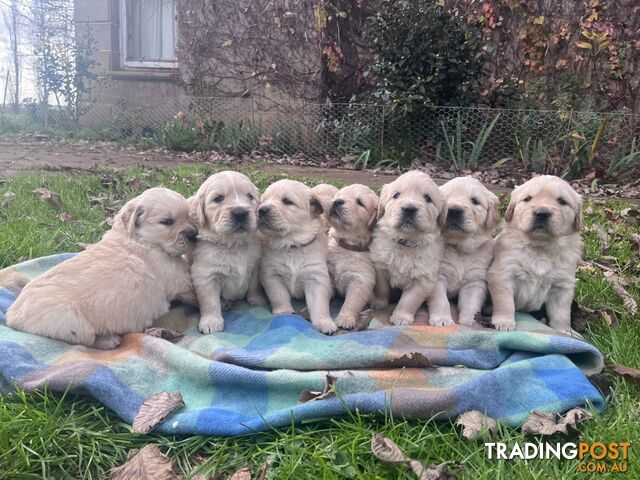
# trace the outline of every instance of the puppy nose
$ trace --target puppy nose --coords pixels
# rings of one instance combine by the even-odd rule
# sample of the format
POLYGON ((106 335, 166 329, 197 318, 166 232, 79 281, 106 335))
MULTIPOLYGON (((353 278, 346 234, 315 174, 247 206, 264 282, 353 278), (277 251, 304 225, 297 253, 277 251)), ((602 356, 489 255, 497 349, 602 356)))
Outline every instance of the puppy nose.
POLYGON ((458 218, 462 216, 463 214, 463 209, 459 207, 451 207, 449 208, 448 209, 448 215, 452 218, 458 218))
POLYGON ((402 207, 402 209, 403 213, 407 216, 413 216, 417 211, 418 210, 416 206, 412 205, 406 205, 402 207))
POLYGON ((236 221, 241 222, 246 220, 248 216, 248 212, 246 209, 242 208, 237 208, 239 209, 235 209, 232 211, 232 215, 235 222, 236 221))
POLYGON ((195 229, 188 229, 183 232, 188 241, 193 242, 195 242, 197 238, 197 230, 195 229))
POLYGON ((542 221, 547 220, 550 216, 551 218, 551 212, 547 210, 543 210, 541 209, 534 211, 534 213, 535 219, 538 220, 542 221))
POLYGON ((270 207, 266 206, 261 206, 258 211, 258 213, 260 216, 264 216, 268 214, 270 210, 270 207))
POLYGON ((345 201, 342 199, 337 199, 333 202, 333 206, 335 207, 339 207, 343 205, 344 205, 345 201))

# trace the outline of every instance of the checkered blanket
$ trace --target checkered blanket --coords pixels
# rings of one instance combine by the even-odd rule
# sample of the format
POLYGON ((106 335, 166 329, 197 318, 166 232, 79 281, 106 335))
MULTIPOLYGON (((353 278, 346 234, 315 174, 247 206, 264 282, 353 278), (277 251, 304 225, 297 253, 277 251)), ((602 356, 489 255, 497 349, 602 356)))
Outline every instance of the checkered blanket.
MULTIPOLYGON (((389 326, 387 311, 377 312, 368 330, 328 336, 319 333, 299 315, 271 315, 267 308, 252 308, 239 301, 225 316, 225 332, 204 336, 197 331, 198 313, 185 307, 176 308, 157 322, 160 326, 184 332, 184 337, 175 343, 145 334, 126 334, 122 345, 113 351, 99 351, 13 330, 4 325, 6 310, 27 281, 73 255, 61 254, 29 261, 0 271, 0 391, 11 391, 16 385, 25 390, 45 388, 55 391, 71 390, 92 397, 131 423, 143 400, 161 391, 181 392, 186 405, 157 428, 164 433, 234 436, 302 422, 316 421, 353 412, 388 412, 407 418, 454 417, 467 410, 480 410, 513 426, 523 422, 531 411, 562 412, 577 406, 591 405, 600 410, 605 406, 602 396, 584 375, 602 369, 602 356, 590 343, 558 334, 526 314, 517 314, 518 331, 504 332, 460 326, 428 327, 420 314, 415 325, 404 327, 389 326), (323 391, 329 373, 335 380, 327 396, 303 402, 300 395, 305 391, 323 391)), ((336 315, 339 304, 331 307, 336 315)))

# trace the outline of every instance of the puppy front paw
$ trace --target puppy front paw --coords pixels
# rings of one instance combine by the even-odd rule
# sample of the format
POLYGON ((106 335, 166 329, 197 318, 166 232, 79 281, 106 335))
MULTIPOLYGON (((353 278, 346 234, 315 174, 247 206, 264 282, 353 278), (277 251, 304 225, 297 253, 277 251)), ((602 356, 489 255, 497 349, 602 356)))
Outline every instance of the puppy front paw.
POLYGON ((338 327, 345 329, 351 329, 355 327, 357 322, 357 317, 353 314, 341 311, 336 318, 335 322, 338 327))
POLYGON ((399 312, 396 310, 391 314, 389 321, 393 324, 399 326, 410 325, 414 323, 415 316, 412 314, 404 312, 399 312))
POLYGON ((121 344, 122 338, 118 335, 103 335, 105 336, 100 336, 96 338, 95 342, 93 343, 92 347, 98 349, 108 350, 117 348, 121 344))
POLYGON ((220 315, 220 317, 213 315, 205 315, 201 316, 198 327, 201 333, 206 334, 211 334, 217 332, 223 331, 224 327, 224 320, 220 315))
POLYGON ((507 316, 499 316, 493 315, 491 322, 494 326, 496 330, 501 331, 512 331, 516 329, 516 323, 514 318, 507 316))
POLYGON ((248 294, 246 299, 248 304, 252 306, 260 306, 260 307, 269 305, 268 299, 263 295, 260 293, 251 293, 249 294, 248 294))
POLYGON ((333 333, 337 331, 338 327, 334 321, 330 317, 326 318, 315 319, 315 321, 312 321, 312 325, 320 332, 325 334, 329 334, 333 333))
POLYGON ((454 323, 450 313, 449 314, 437 313, 438 314, 428 315, 428 321, 429 325, 439 327, 453 325, 454 323))

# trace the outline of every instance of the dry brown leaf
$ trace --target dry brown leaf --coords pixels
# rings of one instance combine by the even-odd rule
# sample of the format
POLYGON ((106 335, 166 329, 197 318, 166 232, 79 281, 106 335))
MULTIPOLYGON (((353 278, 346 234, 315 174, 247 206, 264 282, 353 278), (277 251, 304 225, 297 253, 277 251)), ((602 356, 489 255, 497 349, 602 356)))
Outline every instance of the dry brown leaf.
POLYGON ((405 465, 409 460, 398 446, 391 440, 375 432, 372 437, 371 444, 372 451, 375 456, 384 463, 388 463, 394 465, 405 465))
POLYGON ((95 205, 103 205, 108 199, 108 197, 106 196, 101 196, 99 197, 89 197, 89 200, 90 204, 95 205))
POLYGON ((522 426, 522 432, 526 435, 543 435, 548 436, 560 433, 567 436, 571 431, 577 429, 577 424, 588 418, 593 418, 590 413, 580 408, 576 408, 569 411, 558 421, 557 415, 553 413, 549 413, 534 411, 522 426))
POLYGON ((6 207, 15 197, 16 195, 13 191, 8 191, 4 193, 2 203, 0 204, 2 207, 6 207))
POLYGON ((58 218, 64 222, 71 223, 75 223, 76 221, 75 217, 70 213, 66 212, 61 212, 58 216, 58 218))
POLYGON ((146 399, 139 409, 133 421, 133 431, 139 433, 147 433, 154 429, 159 424, 171 415, 175 411, 185 405, 181 393, 161 392, 146 399))
POLYGON ((601 252, 605 252, 608 249, 610 238, 609 234, 601 224, 593 224, 592 229, 597 235, 599 240, 599 244, 601 252))
POLYGON ((415 460, 409 460, 409 466, 414 473, 415 473, 419 480, 454 480, 458 475, 460 471, 460 463, 448 461, 435 466, 425 466, 415 460))
POLYGON ((603 309, 600 313, 602 318, 606 324, 610 326, 613 330, 614 329, 618 327, 618 322, 617 315, 614 310, 608 309, 603 309))
POLYGON ((244 467, 236 471, 230 478, 229 476, 229 480, 251 480, 252 478, 251 469, 248 467, 244 467))
POLYGON ((176 342, 184 337, 184 333, 180 331, 176 331, 164 328, 158 327, 152 327, 146 329, 144 333, 150 336, 163 339, 172 342, 176 342))
POLYGON ((385 360, 381 362, 377 365, 378 367, 391 368, 407 367, 420 368, 429 368, 434 366, 430 359, 418 352, 411 352, 413 353, 404 354, 400 357, 395 359, 385 360))
POLYGON ((299 402, 304 403, 312 401, 322 400, 328 398, 335 396, 334 386, 337 378, 327 373, 326 378, 326 383, 324 388, 321 392, 317 391, 303 390, 299 396, 299 402))
POLYGON ((640 382, 640 370, 618 364, 615 364, 608 367, 608 369, 620 376, 626 379, 629 379, 635 382, 640 382))
POLYGON ((638 306, 636 301, 627 291, 624 287, 628 285, 628 281, 615 273, 614 271, 610 270, 604 272, 604 276, 609 280, 614 291, 623 302, 626 308, 633 314, 637 313, 638 306))
POLYGON ((45 188, 38 188, 33 191, 33 193, 36 193, 42 201, 44 201, 52 205, 57 208, 61 208, 61 198, 59 194, 51 191, 45 188))
POLYGON ((255 480, 265 480, 266 474, 268 470, 271 466, 273 462, 274 461, 270 459, 265 462, 260 468, 257 475, 255 480))
POLYGON ((455 424, 463 427, 462 435, 466 438, 470 440, 480 437, 492 436, 495 432, 497 427, 497 422, 492 418, 487 416, 481 412, 476 410, 466 412, 459 416, 455 424))
POLYGON ((149 444, 140 450, 124 464, 108 471, 109 477, 113 480, 178 480, 182 478, 173 472, 173 462, 163 455, 157 445, 149 444))

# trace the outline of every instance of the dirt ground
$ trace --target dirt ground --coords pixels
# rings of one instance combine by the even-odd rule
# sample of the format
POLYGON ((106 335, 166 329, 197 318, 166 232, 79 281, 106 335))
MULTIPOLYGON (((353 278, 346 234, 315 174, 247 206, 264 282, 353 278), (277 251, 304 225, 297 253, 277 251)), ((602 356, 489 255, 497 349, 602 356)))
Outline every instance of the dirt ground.
MULTIPOLYGON (((157 148, 146 148, 139 146, 124 146, 110 142, 67 142, 35 137, 26 139, 22 138, 0 140, 0 178, 6 178, 22 170, 37 169, 69 171, 92 171, 98 169, 120 168, 137 165, 158 168, 183 164, 223 164, 231 167, 258 164, 261 171, 283 173, 345 183, 361 183, 377 187, 389 182, 397 176, 397 172, 377 170, 361 171, 348 169, 337 160, 310 160, 300 156, 282 157, 271 155, 243 155, 237 156, 214 152, 198 152, 188 153, 168 151, 157 148)), ((507 192, 528 178, 528 173, 500 168, 474 172, 456 172, 434 165, 418 165, 432 176, 437 183, 441 184, 458 175, 473 175, 480 179, 486 186, 498 194, 507 192)), ((583 195, 597 197, 615 197, 640 200, 640 179, 624 185, 599 185, 594 190, 591 178, 570 182, 583 195)))

